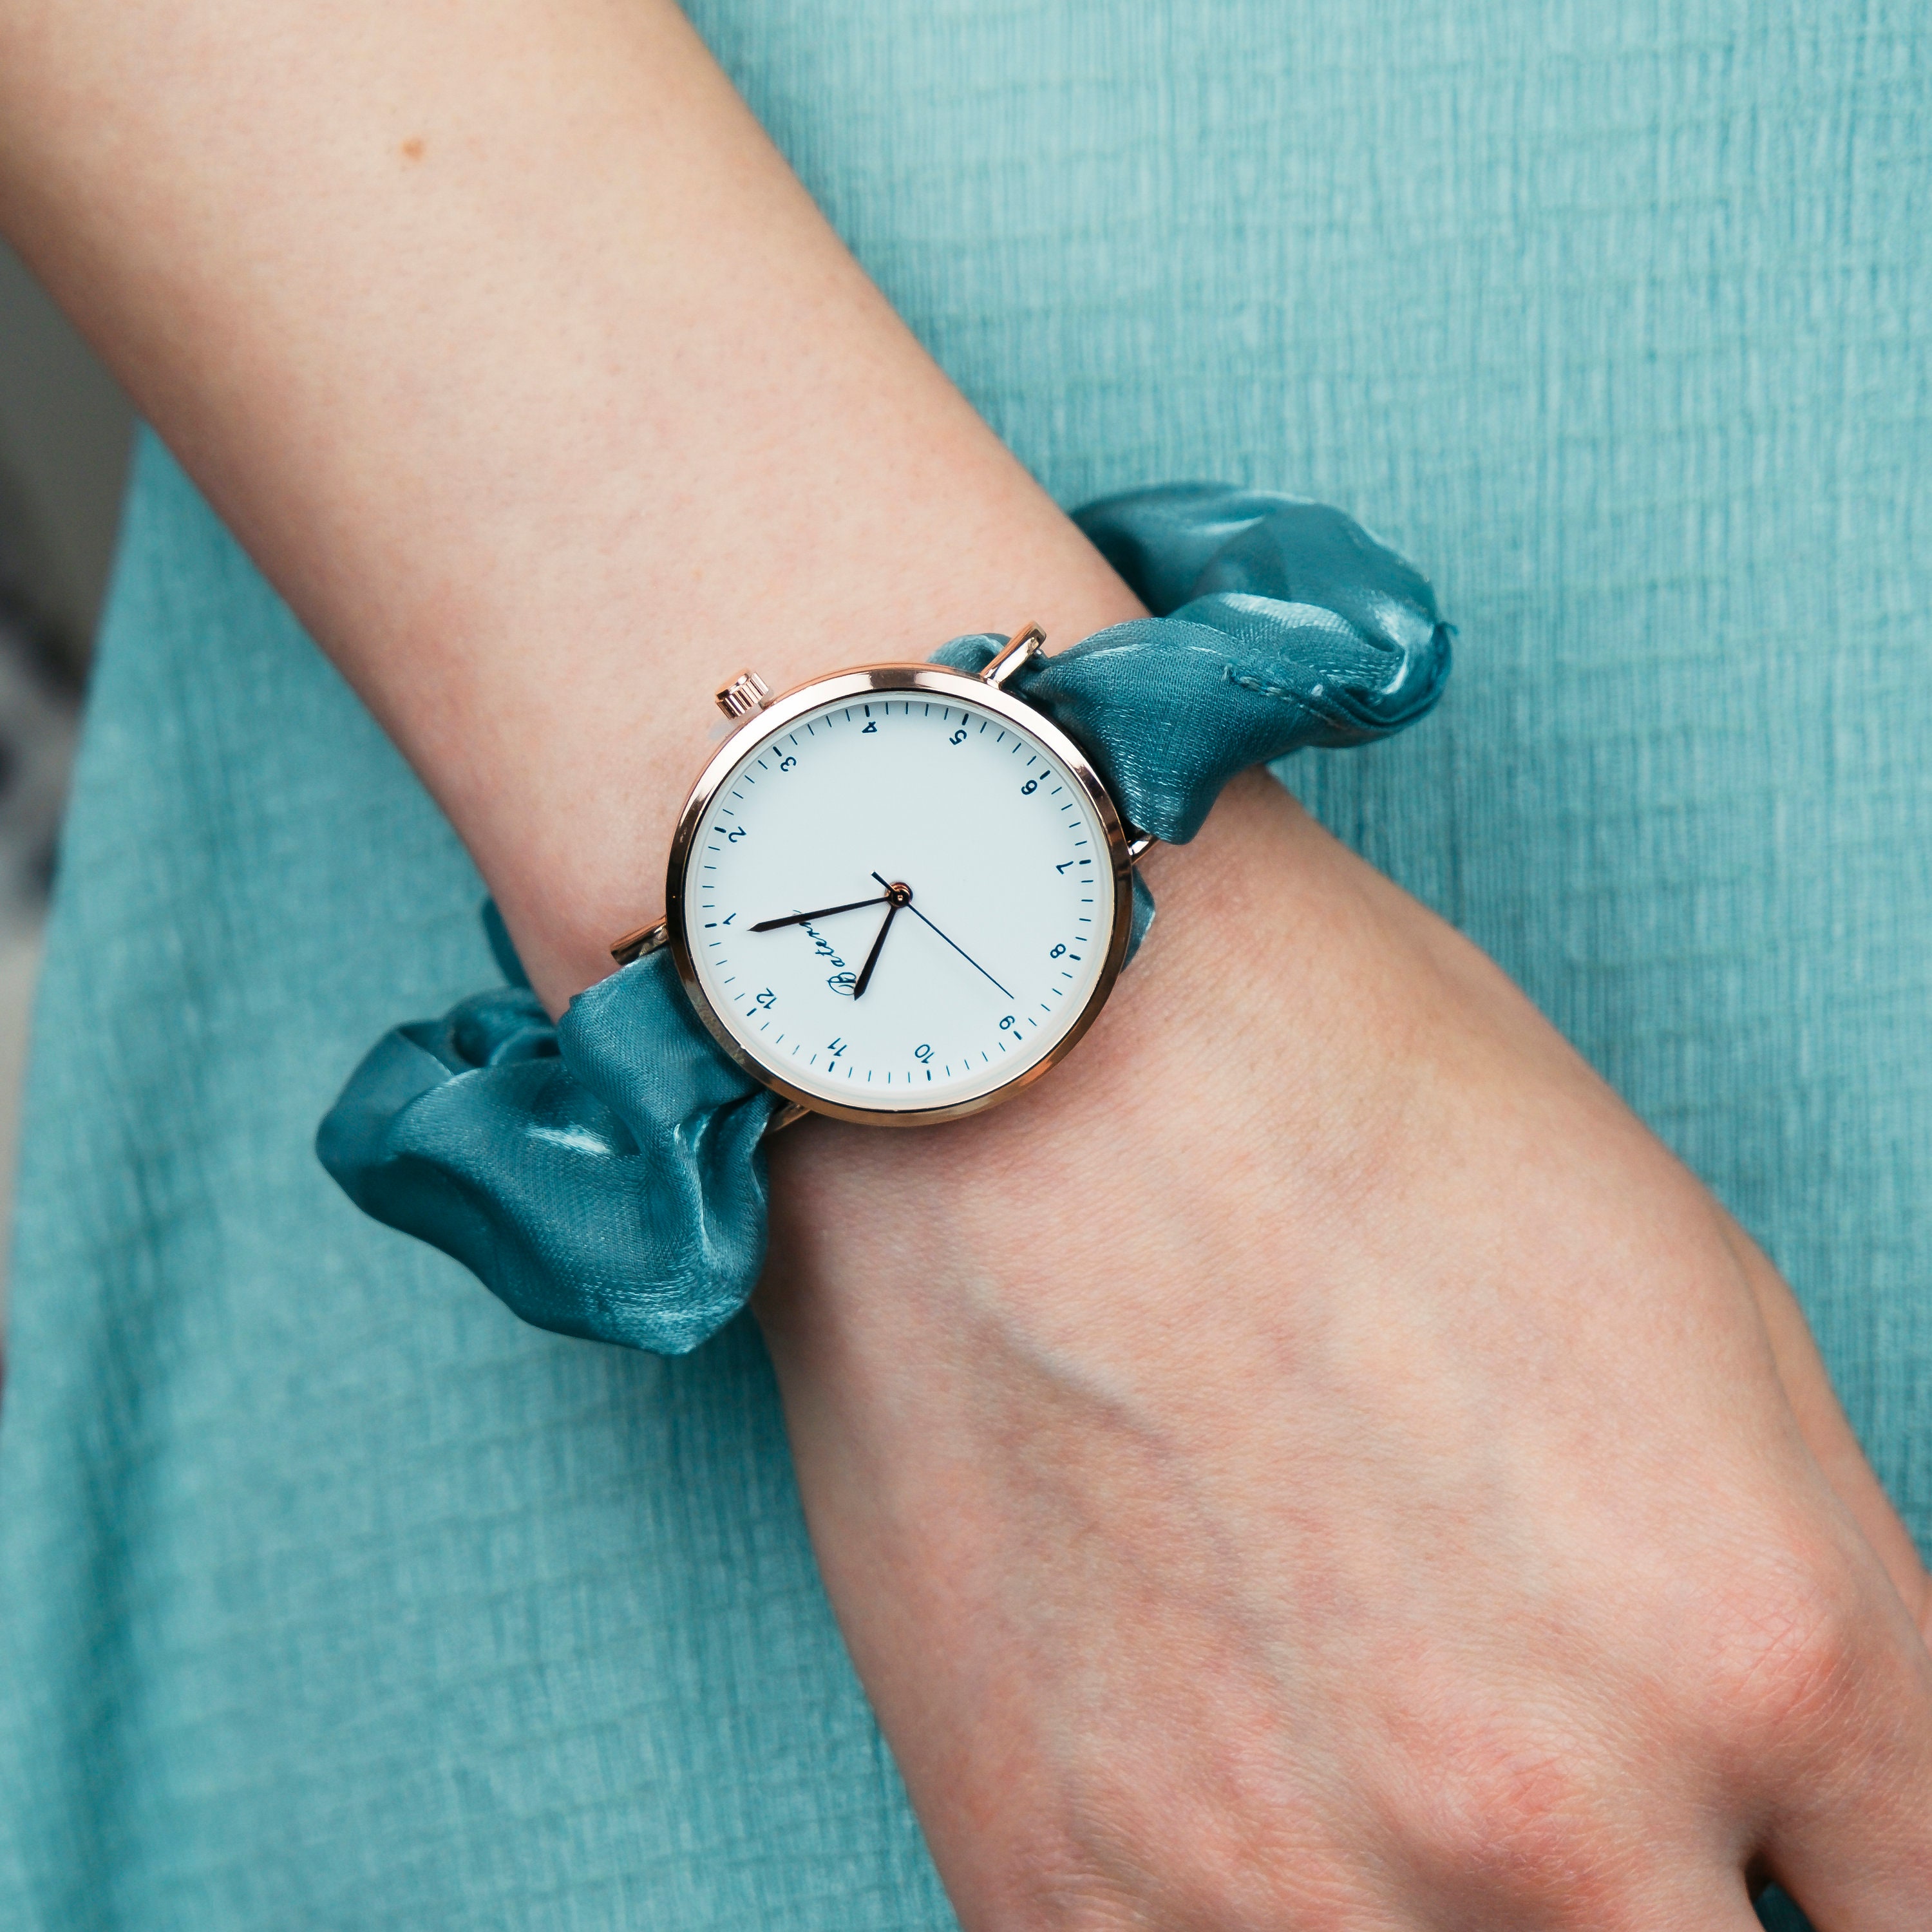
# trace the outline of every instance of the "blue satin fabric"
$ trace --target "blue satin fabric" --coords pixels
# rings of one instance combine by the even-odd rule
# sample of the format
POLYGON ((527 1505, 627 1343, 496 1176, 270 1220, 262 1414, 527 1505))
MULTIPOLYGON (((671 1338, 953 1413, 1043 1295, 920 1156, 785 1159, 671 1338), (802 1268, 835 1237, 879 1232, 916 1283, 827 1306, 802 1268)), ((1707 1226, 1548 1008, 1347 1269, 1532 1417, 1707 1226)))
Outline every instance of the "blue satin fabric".
MULTIPOLYGON (((511 985, 470 997, 440 1019, 400 1026, 369 1053, 322 1124, 316 1144, 322 1164, 363 1210, 452 1255, 526 1321, 557 1332, 668 1354, 686 1353, 723 1326, 749 1298, 765 1255, 766 1183, 760 1140, 782 1102, 736 1068, 698 1022, 664 950, 635 962, 578 996, 554 1026, 530 991, 492 908, 490 935, 511 985)), ((1102 500, 1076 518, 1156 616, 1114 626, 1023 668, 1010 685, 1085 748, 1132 825, 1170 843, 1190 840, 1233 776, 1305 746, 1360 744, 1404 728, 1434 704, 1450 668, 1450 633, 1420 574, 1338 510, 1270 493, 1201 484, 1157 488, 1102 500)), ((978 635, 953 640, 935 659, 977 671, 1003 640, 978 635)), ((1135 946, 1152 919, 1152 898, 1136 879, 1135 946)))

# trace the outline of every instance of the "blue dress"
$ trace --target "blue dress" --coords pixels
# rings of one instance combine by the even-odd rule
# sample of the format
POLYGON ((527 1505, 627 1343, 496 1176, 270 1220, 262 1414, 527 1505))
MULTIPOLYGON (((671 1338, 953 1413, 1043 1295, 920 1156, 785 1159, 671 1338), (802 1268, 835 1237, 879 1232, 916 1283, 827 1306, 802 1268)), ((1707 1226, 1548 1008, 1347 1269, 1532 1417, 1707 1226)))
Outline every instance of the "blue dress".
MULTIPOLYGON (((1461 632, 1459 674, 1437 716, 1404 740, 1292 774, 1326 821, 1490 950, 1769 1248, 1803 1297, 1858 1431, 1922 1543, 1932 1531, 1932 69, 1919 0, 1324 7, 1314 0, 704 2, 698 24, 860 257, 969 396, 1061 501, 1196 476, 1291 488, 1342 504, 1425 565, 1461 632)), ((0 1456, 0 1924, 32 1928, 744 1928, 847 1932, 947 1925, 950 1916, 814 1576, 766 1361, 745 1323, 685 1360, 652 1360, 524 1328, 455 1264, 358 1216, 314 1163, 313 1130, 350 1067, 382 1029, 488 982, 474 871, 422 790, 164 453, 142 448, 96 681, 37 1024, 0 1456)))

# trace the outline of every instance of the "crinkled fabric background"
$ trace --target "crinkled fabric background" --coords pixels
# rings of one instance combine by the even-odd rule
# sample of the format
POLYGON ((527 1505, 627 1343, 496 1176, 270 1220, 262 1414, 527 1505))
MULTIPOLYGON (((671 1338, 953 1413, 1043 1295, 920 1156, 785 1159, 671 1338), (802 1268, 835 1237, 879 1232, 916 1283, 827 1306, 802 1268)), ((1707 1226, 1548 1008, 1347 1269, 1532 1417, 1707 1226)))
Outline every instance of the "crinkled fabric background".
MULTIPOLYGON (((1063 501, 1188 475, 1274 484, 1340 502, 1424 563, 1462 632, 1458 677, 1438 714, 1406 740, 1291 774, 1327 820, 1490 949, 1769 1246, 1804 1296, 1858 1429, 1921 1538, 1932 1531, 1932 40, 1911 2, 1330 7, 1304 0, 786 7, 712 0, 698 20, 842 232, 950 370, 1063 501)), ((474 874, 420 789, 164 456, 144 452, 89 723, 38 1025, 0 1459, 0 1919, 30 1928, 919 1928, 947 1910, 814 1580, 760 1348, 745 1324, 679 1363, 565 1341, 523 1328, 456 1265, 362 1219, 314 1162, 314 1125, 368 1040, 487 980, 474 874)))

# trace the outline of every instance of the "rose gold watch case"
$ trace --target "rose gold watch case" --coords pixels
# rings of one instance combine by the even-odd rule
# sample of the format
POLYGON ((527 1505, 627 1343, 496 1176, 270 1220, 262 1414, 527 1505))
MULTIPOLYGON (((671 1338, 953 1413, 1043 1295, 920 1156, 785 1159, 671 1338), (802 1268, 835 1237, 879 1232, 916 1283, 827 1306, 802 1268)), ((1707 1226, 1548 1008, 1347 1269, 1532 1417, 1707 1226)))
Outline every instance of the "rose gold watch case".
MULTIPOLYGON (((663 939, 654 925, 628 937, 632 955, 668 943, 680 981, 697 1014, 723 1050, 751 1076, 799 1108, 861 1124, 899 1127, 934 1124, 978 1113, 1004 1101, 1048 1072, 1077 1045, 1107 1001, 1124 960, 1132 923, 1132 863, 1147 844, 1126 826, 1101 777, 1076 744, 1041 712, 1009 694, 991 679, 928 664, 889 664, 862 667, 809 681, 774 698, 734 730, 706 763, 681 813, 668 859, 663 939), (697 976, 686 920, 686 876, 693 844, 718 790, 750 748, 816 708, 839 700, 914 693, 978 706, 1034 736, 1064 764, 1091 801, 1106 838, 1114 896, 1114 914, 1106 956, 1086 1003, 1060 1040, 1040 1060, 1002 1085, 967 1100, 926 1108, 888 1110, 836 1103, 802 1090, 739 1040, 712 1006, 697 976)), ((1004 668, 1004 655, 988 669, 995 674, 1004 668)))

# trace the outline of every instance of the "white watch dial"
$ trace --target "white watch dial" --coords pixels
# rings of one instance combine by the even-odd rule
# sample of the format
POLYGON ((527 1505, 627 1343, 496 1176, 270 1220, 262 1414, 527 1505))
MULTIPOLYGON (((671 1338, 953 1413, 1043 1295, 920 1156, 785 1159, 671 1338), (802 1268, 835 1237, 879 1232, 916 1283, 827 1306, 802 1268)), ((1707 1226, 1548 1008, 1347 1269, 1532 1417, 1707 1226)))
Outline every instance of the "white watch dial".
POLYGON ((1116 916, 1114 862, 1099 808, 1060 757, 1030 729, 962 693, 870 690, 818 705, 762 734, 715 788, 691 838, 681 892, 685 940, 694 976, 715 1016, 752 1058, 802 1093, 844 1106, 901 1113, 962 1106, 1016 1080, 1044 1060, 1078 1023, 1101 988, 1116 916))

